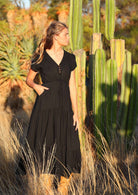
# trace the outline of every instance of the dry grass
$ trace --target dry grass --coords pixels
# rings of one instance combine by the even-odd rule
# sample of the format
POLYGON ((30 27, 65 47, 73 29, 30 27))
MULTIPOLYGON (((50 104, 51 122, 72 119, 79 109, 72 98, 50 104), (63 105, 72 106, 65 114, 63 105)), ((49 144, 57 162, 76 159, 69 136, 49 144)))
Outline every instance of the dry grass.
MULTIPOLYGON (((137 194, 137 179, 135 173, 135 146, 129 153, 125 152, 122 156, 123 147, 125 147, 118 143, 116 139, 112 140, 112 145, 113 146, 109 147, 106 141, 100 132, 99 133, 101 139, 100 143, 92 137, 93 136, 85 131, 85 144, 82 150, 82 166, 80 174, 74 174, 71 178, 68 188, 68 194, 75 195, 80 195, 82 194, 87 195, 94 194, 98 195, 105 194, 125 194, 123 195, 132 194, 137 194), (93 152, 92 146, 93 142, 99 151, 99 155, 97 155, 97 152, 93 152), (114 147, 117 145, 119 147, 114 147)), ((47 194, 53 195, 58 194, 56 188, 52 185, 53 179, 57 180, 55 176, 50 174, 49 165, 53 163, 54 147, 53 150, 53 154, 49 158, 47 165, 47 173, 41 173, 39 177, 37 177, 31 155, 31 151, 25 156, 28 160, 27 167, 27 174, 24 176, 17 176, 15 173, 18 161, 18 155, 20 151, 20 144, 18 140, 14 131, 10 129, 10 115, 8 115, 4 112, 0 112, 0 154, 1 158, 0 163, 0 194, 6 195, 11 194, 11 195, 18 194, 40 195, 47 194)), ((20 128, 21 132, 22 132, 21 126, 20 128)))

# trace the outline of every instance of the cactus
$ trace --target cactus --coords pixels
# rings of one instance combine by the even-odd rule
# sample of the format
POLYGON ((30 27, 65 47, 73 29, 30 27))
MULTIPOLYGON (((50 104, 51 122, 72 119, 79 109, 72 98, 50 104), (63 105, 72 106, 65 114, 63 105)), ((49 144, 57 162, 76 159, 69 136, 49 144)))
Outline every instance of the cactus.
POLYGON ((80 128, 79 134, 81 145, 82 146, 83 139, 84 137, 82 133, 83 128, 84 126, 84 122, 86 115, 86 94, 85 77, 85 73, 86 57, 86 53, 82 48, 83 39, 82 34, 82 0, 70 0, 70 7, 69 22, 69 26, 70 42, 71 48, 74 53, 76 57, 77 65, 77 67, 75 71, 76 84, 77 90, 77 102, 79 122, 79 130, 80 128))
POLYGON ((131 63, 131 54, 130 52, 126 50, 125 57, 125 61, 123 67, 122 77, 121 88, 120 104, 119 111, 119 118, 120 122, 119 125, 120 123, 119 131, 118 131, 120 135, 125 136, 126 134, 126 124, 128 112, 129 99, 130 95, 131 82, 130 78, 131 79, 132 64, 131 63))
POLYGON ((78 112, 81 124, 79 125, 83 125, 86 114, 86 101, 85 103, 86 99, 85 97, 86 93, 85 78, 85 70, 86 58, 86 54, 84 50, 82 49, 80 50, 75 50, 74 53, 76 57, 77 65, 76 71, 75 74, 76 80, 77 92, 78 102, 77 100, 78 104, 78 112))
POLYGON ((86 52, 82 49, 80 50, 75 50, 74 53, 76 57, 77 65, 77 67, 75 71, 76 84, 77 90, 77 106, 78 110, 79 126, 79 134, 81 145, 82 146, 83 146, 83 142, 85 138, 83 134, 84 123, 86 115, 86 92, 85 77, 85 73, 86 57, 86 52))
POLYGON ((126 130, 127 128, 126 134, 128 138, 132 138, 131 137, 135 129, 136 120, 138 116, 138 65, 134 64, 136 65, 133 65, 132 72, 131 88, 131 92, 129 102, 129 107, 127 121, 127 126, 126 130))
POLYGON ((90 113, 91 114, 92 114, 91 111, 93 111, 93 100, 92 102, 93 96, 93 74, 94 76, 93 71, 93 67, 94 67, 93 63, 94 59, 93 61, 94 55, 90 55, 89 58, 89 71, 88 69, 89 73, 89 81, 88 92, 89 90, 88 95, 89 95, 88 98, 88 103, 89 103, 88 107, 89 105, 88 110, 90 113))
POLYGON ((118 80, 121 84, 122 74, 122 68, 124 63, 125 57, 125 41, 121 39, 113 39, 110 41, 111 49, 111 59, 112 59, 116 60, 118 72, 118 80))
POLYGON ((90 54, 95 54, 96 50, 98 49, 102 49, 101 33, 100 32, 100 0, 93 0, 93 34, 90 47, 90 54))
POLYGON ((95 57, 95 61, 93 73, 93 99, 92 103, 93 103, 94 116, 94 120, 95 124, 102 132, 105 137, 109 140, 108 138, 110 137, 111 133, 110 131, 116 129, 117 113, 117 67, 116 62, 117 61, 109 59, 106 64, 106 60, 105 51, 102 49, 97 49, 95 57))
POLYGON ((70 42, 71 48, 73 51, 79 49, 83 48, 82 47, 83 42, 82 35, 82 0, 70 0, 70 7, 69 22, 69 26, 70 42))
POLYGON ((92 54, 96 54, 95 53, 97 49, 102 49, 102 42, 101 37, 101 33, 93 33, 91 44, 90 48, 91 47, 90 53, 92 54))
POLYGON ((100 33, 100 0, 93 0, 93 32, 96 33, 100 33))
POLYGON ((110 41, 111 51, 111 59, 115 59, 117 63, 117 67, 121 67, 123 65, 125 58, 125 40, 119 39, 113 39, 110 41))
POLYGON ((110 140, 110 135, 111 137, 116 128, 117 116, 117 91, 118 87, 117 82, 117 68, 116 61, 111 59, 110 58, 107 62, 106 71, 106 103, 106 124, 107 122, 106 129, 106 135, 108 140, 110 140))
MULTIPOLYGON (((111 48, 111 58, 106 63, 106 57, 105 52, 102 48, 102 45, 100 29, 100 0, 93 0, 93 13, 94 33, 92 39, 91 49, 90 54, 90 64, 89 68, 90 76, 90 82, 91 80, 89 91, 92 101, 90 101, 90 112, 92 108, 94 115, 94 121, 96 126, 101 130, 103 134, 107 139, 110 143, 110 137, 115 130, 118 130, 119 133, 123 135, 130 135, 131 137, 133 131, 136 120, 136 114, 137 110, 133 108, 135 107, 133 102, 138 98, 138 80, 136 76, 138 68, 133 67, 132 84, 131 83, 131 53, 125 50, 125 40, 114 40, 115 20, 115 0, 106 0, 106 11, 105 32, 106 38, 110 40, 111 48), (135 122, 132 125, 132 115, 135 122)), ((82 16, 81 18, 82 10, 82 0, 70 0, 70 10, 69 31, 71 39, 71 48, 74 52, 77 62, 77 67, 75 71, 78 99, 78 106, 79 120, 81 128, 80 129, 82 130, 86 113, 86 104, 85 95, 86 91, 85 82, 85 65, 86 55, 82 49, 82 16)))
POLYGON ((106 0, 106 11, 105 26, 105 35, 108 40, 110 40, 114 38, 115 24, 115 0, 106 0))
POLYGON ((105 78, 106 60, 105 51, 102 49, 97 49, 95 57, 95 61, 93 73, 94 73, 93 78, 93 101, 94 119, 95 124, 100 130, 103 129, 104 129, 105 115, 105 109, 103 109, 103 107, 102 103, 105 102, 105 87, 102 92, 101 88, 104 87, 101 85, 105 83, 105 78))

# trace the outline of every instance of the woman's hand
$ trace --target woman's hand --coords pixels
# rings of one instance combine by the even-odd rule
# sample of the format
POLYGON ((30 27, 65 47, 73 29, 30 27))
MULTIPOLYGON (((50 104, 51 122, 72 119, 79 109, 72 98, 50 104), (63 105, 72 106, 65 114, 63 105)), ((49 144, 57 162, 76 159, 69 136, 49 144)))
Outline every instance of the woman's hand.
POLYGON ((45 89, 48 90, 50 89, 46 87, 38 84, 35 84, 34 87, 35 92, 36 91, 39 96, 43 93, 45 89))
POLYGON ((78 128, 79 130, 79 122, 78 117, 75 113, 73 116, 73 126, 77 126, 75 128, 75 132, 78 128))
POLYGON ((71 74, 69 82, 70 95, 72 104, 72 108, 74 113, 73 118, 73 124, 75 127, 76 125, 75 130, 79 129, 79 125, 78 116, 77 112, 78 114, 77 107, 77 91, 76 87, 75 74, 75 70, 74 70, 70 72, 72 73, 71 74))
POLYGON ((34 70, 30 69, 28 74, 26 80, 27 85, 34 89, 37 93, 39 96, 43 93, 45 89, 48 90, 50 89, 46 87, 35 83, 34 81, 35 75, 36 77, 37 72, 33 71, 34 70))

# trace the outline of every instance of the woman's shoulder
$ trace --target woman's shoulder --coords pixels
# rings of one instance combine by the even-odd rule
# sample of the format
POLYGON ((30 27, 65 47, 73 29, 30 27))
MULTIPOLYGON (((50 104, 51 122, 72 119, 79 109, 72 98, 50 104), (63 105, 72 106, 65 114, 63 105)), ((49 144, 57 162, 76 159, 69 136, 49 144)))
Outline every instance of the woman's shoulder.
POLYGON ((76 57, 75 56, 74 54, 65 50, 64 51, 67 57, 72 58, 76 57))
POLYGON ((68 62, 70 66, 70 70, 72 71, 73 70, 77 67, 76 58, 75 60, 75 55, 74 54, 64 50, 66 55, 66 59, 68 62))

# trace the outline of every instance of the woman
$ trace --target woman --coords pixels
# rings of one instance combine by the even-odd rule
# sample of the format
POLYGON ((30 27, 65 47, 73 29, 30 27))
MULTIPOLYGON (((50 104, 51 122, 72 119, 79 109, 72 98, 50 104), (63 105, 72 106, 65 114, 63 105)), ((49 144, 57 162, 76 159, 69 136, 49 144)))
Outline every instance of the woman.
POLYGON ((79 124, 78 124, 77 101, 77 97, 75 79, 75 73, 76 63, 75 56, 66 51, 62 49, 63 46, 67 46, 69 43, 69 36, 68 29, 66 25, 60 22, 54 21, 49 26, 45 35, 41 41, 39 46, 36 51, 26 80, 26 83, 36 91, 37 95, 35 103, 32 112, 29 125, 27 140, 32 151, 35 155, 40 167, 46 169, 47 166, 43 167, 43 161, 47 162, 48 155, 50 155, 54 146, 55 146, 54 161, 53 165, 50 168, 50 172, 58 176, 63 176, 68 178, 71 172, 80 172, 81 162, 80 144, 78 134, 78 130, 79 124), (42 85, 34 83, 34 78, 39 71, 43 83, 42 85))

